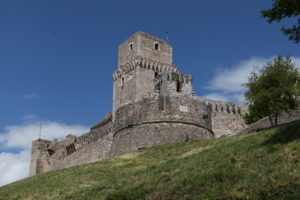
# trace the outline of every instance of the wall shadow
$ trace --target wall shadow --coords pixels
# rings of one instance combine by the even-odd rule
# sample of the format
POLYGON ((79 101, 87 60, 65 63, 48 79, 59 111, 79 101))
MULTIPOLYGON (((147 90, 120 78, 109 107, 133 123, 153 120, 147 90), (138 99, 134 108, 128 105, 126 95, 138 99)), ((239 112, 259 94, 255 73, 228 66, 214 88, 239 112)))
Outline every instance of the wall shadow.
POLYGON ((275 133, 266 141, 261 145, 285 144, 295 140, 300 139, 300 120, 299 120, 292 122, 278 127, 275 133))

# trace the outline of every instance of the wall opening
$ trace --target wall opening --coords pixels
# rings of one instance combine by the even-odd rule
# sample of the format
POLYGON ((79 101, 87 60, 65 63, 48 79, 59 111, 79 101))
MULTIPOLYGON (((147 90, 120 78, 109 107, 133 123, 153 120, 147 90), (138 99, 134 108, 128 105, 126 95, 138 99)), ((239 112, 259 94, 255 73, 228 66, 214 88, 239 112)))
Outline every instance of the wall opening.
POLYGON ((161 84, 159 80, 155 85, 155 91, 158 93, 160 93, 161 88, 161 84))
POLYGON ((50 157, 51 156, 56 153, 55 152, 55 151, 51 149, 48 149, 47 151, 50 157))
POLYGON ((230 113, 230 109, 228 105, 226 108, 227 113, 230 113))
POLYGON ((66 147, 67 152, 67 156, 68 155, 76 151, 76 148, 73 142, 72 144, 71 144, 66 147))
POLYGON ((130 51, 134 50, 133 49, 133 44, 130 44, 130 51))
POLYGON ((155 50, 159 50, 159 44, 157 43, 155 43, 154 48, 155 50))
POLYGON ((191 136, 187 135, 185 137, 185 142, 187 142, 191 141, 192 137, 191 139, 191 136))
POLYGON ((155 78, 159 77, 158 76, 158 72, 155 72, 155 78))
POLYGON ((236 113, 235 107, 233 107, 232 111, 235 115, 236 113))
POLYGON ((182 86, 180 81, 178 80, 177 79, 176 86, 176 90, 177 92, 181 92, 181 88, 182 86))
POLYGON ((121 79, 122 85, 124 85, 125 78, 123 76, 121 79))

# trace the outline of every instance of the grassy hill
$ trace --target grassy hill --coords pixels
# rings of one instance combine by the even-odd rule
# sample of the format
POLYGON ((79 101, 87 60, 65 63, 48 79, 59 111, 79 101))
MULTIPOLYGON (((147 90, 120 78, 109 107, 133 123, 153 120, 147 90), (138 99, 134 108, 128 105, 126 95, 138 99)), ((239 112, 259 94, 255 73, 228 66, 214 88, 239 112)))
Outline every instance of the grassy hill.
POLYGON ((277 128, 257 133, 238 136, 198 142, 190 142, 160 146, 151 148, 103 161, 48 173, 26 179, 0 188, 0 199, 6 200, 13 199, 35 199, 39 200, 48 199, 63 199, 76 200, 95 199, 99 200, 128 199, 300 199, 300 120, 277 128))

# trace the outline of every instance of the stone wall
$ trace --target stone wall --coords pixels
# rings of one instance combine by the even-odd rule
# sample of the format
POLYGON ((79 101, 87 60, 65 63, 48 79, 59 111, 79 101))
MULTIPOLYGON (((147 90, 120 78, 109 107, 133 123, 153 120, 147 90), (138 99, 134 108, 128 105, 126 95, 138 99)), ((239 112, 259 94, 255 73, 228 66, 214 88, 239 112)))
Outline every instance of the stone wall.
POLYGON ((191 97, 195 94, 194 93, 192 85, 192 76, 188 74, 184 74, 177 72, 173 72, 169 73, 159 73, 157 77, 156 78, 156 83, 157 83, 156 87, 160 90, 156 92, 160 95, 167 96, 183 96, 183 95, 191 97))
POLYGON ((68 167, 85 163, 88 163, 107 158, 110 148, 112 141, 112 121, 109 121, 100 127, 93 129, 89 132, 78 137, 70 135, 66 137, 66 139, 62 141, 49 141, 40 139, 33 142, 32 149, 32 153, 30 167, 30 176, 53 170, 60 169, 68 167))
POLYGON ((247 111, 247 106, 243 105, 238 105, 219 101, 207 100, 204 101, 211 107, 211 115, 212 129, 215 135, 215 137, 227 136, 236 135, 247 127, 243 118, 243 117, 247 111))
POLYGON ((119 51, 118 57, 119 65, 119 69, 122 69, 128 61, 132 59, 133 57, 138 56, 148 59, 171 65, 172 63, 172 47, 165 41, 159 38, 143 32, 137 32, 125 41, 119 46, 119 51))
POLYGON ((158 63, 154 61, 137 57, 132 64, 129 60, 130 66, 122 71, 117 70, 114 74, 114 82, 113 105, 113 120, 114 122, 115 111, 124 105, 132 103, 137 102, 145 98, 153 98, 159 95, 178 95, 176 96, 185 95, 191 96, 194 94, 192 86, 192 76, 188 74, 184 74, 177 72, 177 67, 158 63))
POLYGON ((212 133, 208 130, 202 127, 192 124, 186 124, 182 122, 178 122, 166 121, 165 122, 161 121, 161 122, 137 124, 118 131, 114 137, 110 153, 111 156, 122 154, 127 152, 134 151, 145 148, 157 145, 173 143, 180 142, 194 141, 195 140, 209 139, 213 137, 212 133))
MULTIPOLYGON (((249 125, 245 130, 241 131, 242 134, 258 131, 270 128, 271 126, 271 124, 268 117, 265 117, 254 123, 249 125)), ((300 107, 297 108, 297 109, 289 113, 282 113, 278 118, 278 125, 288 123, 300 119, 300 107)))
MULTIPOLYGON (((112 141, 112 134, 110 133, 89 143, 88 145, 80 146, 80 143, 75 143, 75 148, 74 152, 64 154, 62 150, 63 156, 59 156, 59 155, 51 157, 50 161, 51 169, 52 170, 60 169, 86 163, 89 163, 108 158, 108 156, 110 148, 112 141)), ((96 130, 92 131, 95 132, 100 131, 96 129, 96 130)), ((94 134, 99 134, 97 133, 91 133, 94 134)))
POLYGON ((159 96, 155 98, 144 99, 138 102, 126 105, 116 111, 114 126, 114 133, 112 147, 110 155, 115 155, 127 152, 128 151, 155 145, 182 141, 188 138, 191 140, 196 140, 212 138, 213 134, 211 130, 210 109, 205 103, 186 96, 159 96))

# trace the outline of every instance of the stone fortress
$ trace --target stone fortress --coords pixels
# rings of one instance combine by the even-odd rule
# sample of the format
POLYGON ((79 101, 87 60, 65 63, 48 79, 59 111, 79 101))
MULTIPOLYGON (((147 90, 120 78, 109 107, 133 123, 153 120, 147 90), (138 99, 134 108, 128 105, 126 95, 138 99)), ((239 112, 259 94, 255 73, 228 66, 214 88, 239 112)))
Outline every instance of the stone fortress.
POLYGON ((85 163, 93 162, 131 151, 135 151, 156 145, 206 139, 228 135, 234 135, 247 128, 243 118, 247 107, 223 102, 204 99, 195 95, 192 85, 192 75, 180 73, 177 66, 172 63, 172 47, 164 40, 143 32, 137 32, 119 46, 118 57, 118 68, 113 74, 113 105, 112 112, 107 114, 101 121, 92 127, 89 132, 77 137, 69 134, 63 141, 51 141, 40 139, 33 141, 30 168, 30 176, 45 172, 64 168, 85 163))

